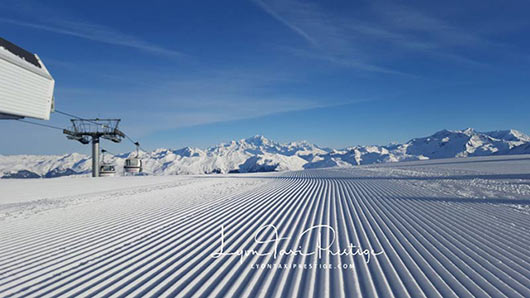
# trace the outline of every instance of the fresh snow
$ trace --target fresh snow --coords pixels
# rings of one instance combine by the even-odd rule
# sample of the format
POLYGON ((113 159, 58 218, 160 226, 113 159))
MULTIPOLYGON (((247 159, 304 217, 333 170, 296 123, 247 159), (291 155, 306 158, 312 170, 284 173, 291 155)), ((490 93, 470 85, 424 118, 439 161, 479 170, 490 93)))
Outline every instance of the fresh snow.
MULTIPOLYGON (((144 163, 144 173, 151 175, 167 175, 262 172, 296 170, 333 167, 349 167, 361 165, 443 158, 519 154, 530 154, 530 137, 515 130, 498 131, 481 133, 471 129, 453 131, 443 130, 427 137, 413 139, 404 144, 396 144, 385 146, 355 146, 342 149, 323 148, 306 142, 294 142, 283 144, 272 141, 262 136, 258 136, 222 144, 206 149, 186 147, 178 150, 160 149, 150 152, 141 152, 141 157, 144 163)), ((27 155, 0 156, 0 178, 27 178, 44 177, 48 178, 78 174, 87 175, 91 168, 91 160, 89 156, 75 153, 61 156, 27 155)), ((106 153, 105 161, 115 164, 120 170, 118 174, 123 174, 122 168, 126 158, 137 153, 133 152, 112 156, 106 153)))
POLYGON ((109 296, 156 297, 160 296, 205 297, 410 297, 530 297, 530 155, 517 155, 403 162, 328 169, 227 175, 113 177, 96 179, 85 177, 63 177, 55 179, 0 179, 0 297, 66 297, 109 296), (353 245, 367 254, 332 254, 326 249, 317 254, 319 243, 335 252, 353 245), (278 251, 299 250, 302 254, 273 254, 274 241, 278 237, 287 238, 278 242, 278 251), (252 252, 261 254, 225 255, 220 252, 252 252), (224 247, 221 251, 221 231, 224 231, 224 247))

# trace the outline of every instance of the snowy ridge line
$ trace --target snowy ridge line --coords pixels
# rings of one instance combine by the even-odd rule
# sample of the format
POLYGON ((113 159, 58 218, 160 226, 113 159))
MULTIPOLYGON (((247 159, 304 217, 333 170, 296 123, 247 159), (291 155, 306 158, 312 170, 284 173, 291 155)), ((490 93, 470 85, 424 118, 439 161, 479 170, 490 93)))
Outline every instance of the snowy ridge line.
MULTIPOLYGON (((530 297, 530 265, 528 225, 530 217, 505 205, 441 196, 439 192, 391 179, 371 179, 372 172, 358 168, 335 170, 311 170, 283 173, 252 190, 195 202, 182 206, 174 197, 177 189, 159 189, 156 199, 152 196, 127 198, 132 203, 139 202, 142 209, 131 208, 119 213, 120 221, 111 213, 102 213, 72 229, 64 227, 65 234, 53 233, 54 237, 32 239, 26 236, 17 245, 28 246, 30 250, 21 250, 22 263, 0 258, 6 268, 0 282, 0 295, 9 297, 40 296, 54 297, 71 296, 126 297, 163 296, 268 297, 272 296, 323 297, 379 296, 390 297, 412 296, 419 297, 462 297, 467 296, 530 297), (339 250, 351 243, 383 254, 371 257, 369 263, 361 256, 324 254, 320 261, 316 255, 250 255, 241 259, 237 256, 213 258, 212 254, 219 251, 221 224, 225 230, 225 251, 248 250, 270 252, 274 244, 257 244, 253 237, 264 225, 275 225, 280 236, 289 238, 279 243, 279 250, 299 248, 308 252, 317 247, 317 238, 327 243, 336 236, 332 249, 339 250), (252 268, 254 264, 286 265, 315 264, 354 265, 347 269, 289 269, 279 270, 252 268), (60 242, 75 243, 75 234, 81 231, 88 236, 72 252, 56 253, 60 242), (298 237, 304 230, 319 225, 329 225, 338 233, 334 236, 329 229, 311 230, 306 237, 298 237), (129 231, 124 226, 144 225, 143 232, 129 231), (110 250, 98 251, 103 243, 116 243, 110 250), (99 234, 89 228, 100 230, 99 234)), ((275 235, 272 228, 260 234, 262 240, 275 235)), ((43 226, 37 232, 52 235, 53 230, 43 226)), ((8 251, 10 258, 17 259, 17 251, 8 251)), ((107 203, 117 204, 124 199, 115 199, 107 203)))
MULTIPOLYGON (((415 138, 403 144, 352 146, 340 149, 322 148, 304 141, 281 144, 270 140, 262 136, 256 136, 203 149, 187 147, 175 150, 162 148, 149 152, 141 152, 140 156, 143 161, 144 174, 153 175, 165 175, 266 172, 336 167, 345 168, 360 165, 469 157, 483 158, 488 156, 517 155, 530 154, 530 137, 516 130, 510 130, 487 132, 478 132, 472 129, 450 131, 445 129, 427 137, 415 138)), ((88 175, 91 170, 91 157, 82 154, 75 153, 63 155, 22 155, 0 156, 0 178, 50 178, 73 175, 88 175)), ((126 158, 137 155, 135 151, 107 157, 106 161, 113 164, 119 169, 123 169, 126 158)), ((122 175, 124 171, 119 171, 118 175, 122 175)))

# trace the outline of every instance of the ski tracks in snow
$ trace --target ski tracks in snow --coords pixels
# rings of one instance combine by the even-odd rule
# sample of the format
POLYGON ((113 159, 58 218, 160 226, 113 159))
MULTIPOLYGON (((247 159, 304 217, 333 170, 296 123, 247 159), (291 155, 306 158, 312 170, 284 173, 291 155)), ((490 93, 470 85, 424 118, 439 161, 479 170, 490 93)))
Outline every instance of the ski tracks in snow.
POLYGON ((117 207, 112 212, 105 210, 89 218, 81 216, 66 226, 44 214, 39 226, 7 222, 3 228, 0 246, 0 296, 20 297, 25 296, 133 296, 306 297, 343 297, 362 296, 407 297, 451 297, 486 296, 530 297, 530 235, 529 230, 530 216, 505 206, 503 202, 444 197, 427 189, 393 181, 392 177, 371 179, 368 170, 309 170, 265 177, 253 186, 245 182, 259 177, 218 178, 218 188, 232 186, 232 190, 188 201, 177 188, 164 188, 142 193, 135 200, 125 196, 107 203, 106 208, 117 207), (352 254, 304 254, 286 253, 272 254, 276 245, 279 252, 299 251, 306 252, 318 251, 318 245, 331 244, 330 251, 339 251, 353 245, 360 249, 382 253, 370 257, 352 254), (221 226, 224 230, 224 252, 236 252, 244 255, 215 255, 221 251, 221 226), (278 236, 285 239, 275 242, 260 243, 255 239, 270 240, 278 236), (239 180, 242 186, 222 183, 228 179, 239 180))

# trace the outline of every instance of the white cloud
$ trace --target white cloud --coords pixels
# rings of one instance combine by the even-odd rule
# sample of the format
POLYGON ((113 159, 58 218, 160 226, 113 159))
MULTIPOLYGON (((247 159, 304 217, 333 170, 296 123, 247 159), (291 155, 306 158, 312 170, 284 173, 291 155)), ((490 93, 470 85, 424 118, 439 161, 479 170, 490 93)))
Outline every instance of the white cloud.
POLYGON ((46 23, 30 22, 22 21, 6 18, 0 18, 0 22, 51 32, 59 34, 67 35, 94 41, 114 45, 132 48, 155 54, 171 56, 177 56, 182 55, 180 52, 162 47, 142 40, 130 35, 120 32, 108 27, 96 24, 92 24, 80 22, 66 21, 65 20, 46 23))
POLYGON ((316 44, 316 42, 310 35, 300 28, 287 20, 287 19, 283 17, 274 10, 267 4, 264 2, 260 0, 250 0, 253 2, 261 8, 268 14, 289 28, 294 32, 312 44, 316 44))
POLYGON ((449 25, 443 21, 411 7, 404 7, 385 2, 371 2, 371 6, 363 9, 363 14, 353 15, 353 11, 345 12, 340 15, 326 10, 312 3, 295 0, 251 0, 259 7, 280 22, 310 42, 310 47, 301 46, 296 49, 289 47, 291 53, 300 55, 363 71, 393 74, 404 74, 403 72, 390 66, 400 55, 413 54, 420 54, 438 59, 478 66, 486 65, 461 53, 471 49, 485 48, 498 45, 469 30, 449 25))
MULTIPOLYGON (((328 107, 359 102, 356 98, 336 98, 331 96, 303 95, 282 90, 282 86, 305 85, 304 78, 297 75, 292 79, 287 74, 249 69, 216 69, 188 73, 181 75, 177 73, 159 74, 155 79, 149 78, 152 74, 146 74, 140 79, 136 76, 121 76, 118 81, 109 77, 110 84, 130 79, 129 88, 103 89, 94 88, 58 87, 56 97, 57 108, 72 113, 70 106, 83 111, 82 117, 116 117, 124 119, 123 123, 140 138, 156 131, 254 118, 281 113, 328 107), (149 82, 148 86, 135 84, 139 80, 149 82), (97 98, 97 103, 92 102, 97 98)), ((86 75, 100 76, 95 73, 86 75)), ((129 71, 136 74, 138 71, 129 71)))

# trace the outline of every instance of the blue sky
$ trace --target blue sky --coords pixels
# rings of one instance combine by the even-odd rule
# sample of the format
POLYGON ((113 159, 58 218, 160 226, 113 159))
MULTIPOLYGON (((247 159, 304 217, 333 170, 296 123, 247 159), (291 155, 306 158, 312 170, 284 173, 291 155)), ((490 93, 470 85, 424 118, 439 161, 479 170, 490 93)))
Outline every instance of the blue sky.
MULTIPOLYGON (((427 135, 441 129, 462 129, 470 126, 482 131, 513 128, 530 133, 530 87, 530 20, 527 16, 530 6, 528 1, 335 1, 264 1, 48 1, 2 0, 0 4, 0 36, 40 55, 56 81, 56 106, 60 110, 87 117, 122 117, 122 129, 141 142, 146 149, 192 146, 202 147, 259 134, 278 141, 304 140, 324 146, 337 147, 359 144, 385 144, 427 135)), ((0 121, 2 136, 0 154, 27 154, 88 152, 89 147, 66 139, 60 132, 13 121, 0 121)), ((104 144, 109 150, 119 152, 132 150, 131 145, 125 142, 121 144, 104 144)), ((68 118, 54 113, 48 124, 68 126, 68 118)))

